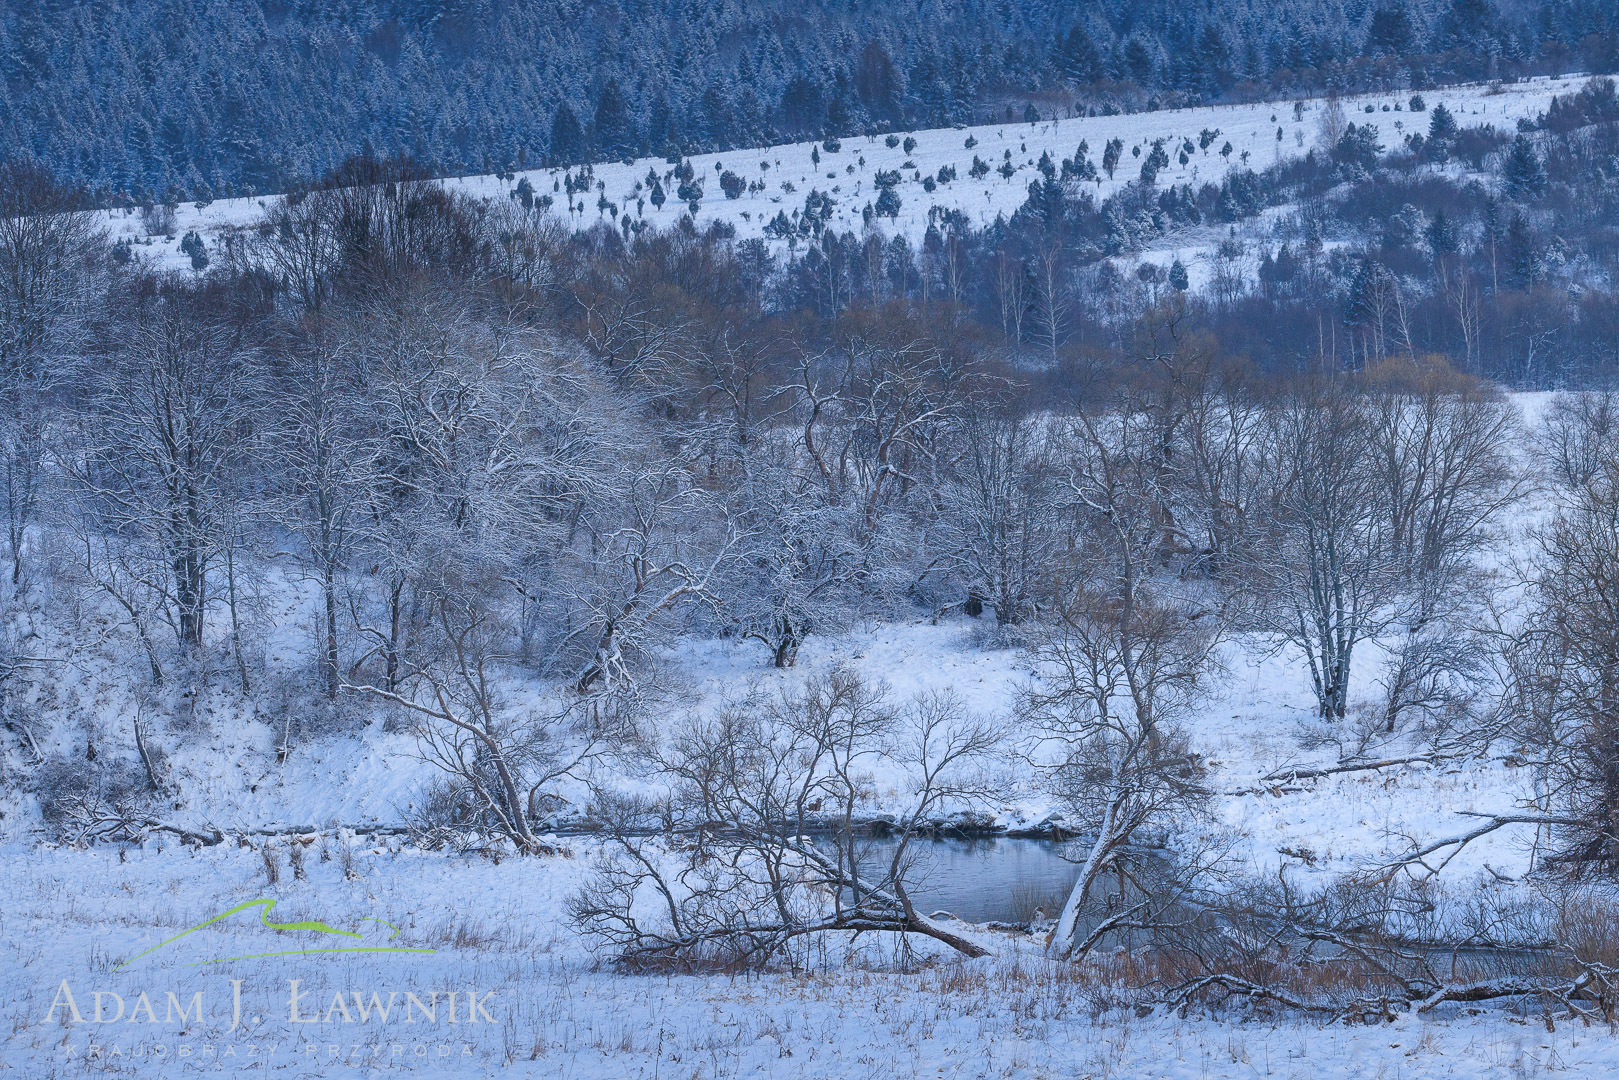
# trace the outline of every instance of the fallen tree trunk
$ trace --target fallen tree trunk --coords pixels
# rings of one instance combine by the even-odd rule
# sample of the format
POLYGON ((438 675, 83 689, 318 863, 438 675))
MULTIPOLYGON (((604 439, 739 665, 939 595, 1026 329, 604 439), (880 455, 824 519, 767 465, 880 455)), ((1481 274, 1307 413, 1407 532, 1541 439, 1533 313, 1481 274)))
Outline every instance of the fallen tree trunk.
POLYGON ((410 830, 403 826, 374 824, 321 826, 307 825, 270 827, 226 828, 214 826, 192 827, 150 817, 123 814, 116 810, 85 807, 73 815, 74 839, 79 841, 100 839, 134 841, 148 833, 162 833, 175 836, 183 842, 203 846, 216 846, 234 837, 276 837, 309 836, 346 831, 359 835, 408 835, 410 830))
POLYGON ((1494 814, 1460 809, 1456 812, 1464 816, 1484 819, 1484 824, 1465 833, 1433 841, 1420 847, 1413 845, 1413 850, 1395 861, 1378 868, 1371 880, 1384 883, 1400 871, 1419 867, 1431 878, 1439 873, 1463 850, 1474 841, 1510 825, 1523 824, 1541 826, 1565 827, 1585 824, 1580 819, 1566 816, 1535 813, 1494 814), (1434 865, 1428 861, 1431 856, 1440 856, 1434 865))
POLYGON ((914 932, 937 940, 949 946, 961 954, 974 959, 989 955, 989 950, 962 936, 947 930, 928 916, 914 915, 905 921, 903 929, 908 932, 914 932))
POLYGON ((1443 986, 1420 998, 1409 991, 1371 999, 1362 998, 1347 1003, 1311 1000, 1277 987, 1260 983, 1227 973, 1216 973, 1196 978, 1167 995, 1165 1003, 1182 1014, 1196 997, 1211 990, 1256 1002, 1267 1000, 1301 1012, 1329 1015, 1340 1021, 1348 1021, 1374 1014, 1392 1023, 1401 1011, 1425 1014, 1445 1003, 1469 1003, 1520 997, 1548 998, 1574 1010, 1573 1001, 1585 991, 1585 980, 1549 979, 1544 981, 1518 975, 1443 986))
POLYGON ((1466 755, 1458 754, 1430 754, 1372 761, 1354 761, 1328 767, 1288 767, 1274 771, 1260 779, 1260 784, 1273 784, 1296 780, 1320 779, 1328 776, 1361 771, 1370 771, 1407 764, 1430 764, 1459 759, 1466 755))

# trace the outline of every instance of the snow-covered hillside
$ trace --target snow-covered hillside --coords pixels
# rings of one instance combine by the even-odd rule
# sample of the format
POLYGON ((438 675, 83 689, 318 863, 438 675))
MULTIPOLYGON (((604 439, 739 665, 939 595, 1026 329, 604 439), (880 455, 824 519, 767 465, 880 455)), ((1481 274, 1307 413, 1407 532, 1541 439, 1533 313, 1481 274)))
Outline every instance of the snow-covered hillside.
MULTIPOLYGON (((1101 178, 1089 185, 1101 199, 1139 176, 1141 159, 1162 138, 1170 164, 1159 172, 1159 185, 1218 183, 1233 168, 1262 169, 1319 145, 1322 99, 1214 106, 1142 113, 903 132, 894 147, 882 135, 844 138, 837 153, 811 141, 701 155, 689 158, 704 193, 695 219, 700 228, 718 220, 734 226, 740 239, 765 236, 766 225, 780 212, 792 219, 813 190, 835 200, 828 225, 840 231, 864 228, 863 210, 876 202, 879 171, 897 171, 901 177, 897 215, 878 221, 886 232, 920 240, 933 208, 959 210, 977 227, 1009 214, 1024 202, 1042 153, 1056 163, 1072 158, 1083 141, 1101 178), (1111 179, 1100 171, 1105 143, 1118 138, 1125 145, 1117 170, 1111 179), (750 186, 737 199, 721 193, 720 176, 729 170, 750 186), (977 179, 970 175, 975 155, 990 167, 977 179), (938 184, 940 169, 954 168, 956 179, 938 184), (1194 147, 1184 166, 1179 149, 1190 139, 1194 147), (927 192, 921 181, 932 177, 937 189, 927 192), (1001 175, 1002 164, 1011 163, 1012 176, 1001 175), (915 146, 907 153, 903 138, 914 138, 915 146), (1220 133, 1212 141, 1199 137, 1206 131, 1220 133)), ((511 181, 490 175, 453 178, 444 182, 451 189, 481 198, 506 199, 525 178, 537 197, 551 196, 554 212, 576 229, 614 222, 627 213, 635 219, 669 227, 689 210, 670 181, 672 166, 660 157, 592 166, 590 190, 571 195, 564 181, 582 170, 541 169, 516 174, 511 181), (648 201, 648 174, 657 174, 669 199, 660 209, 648 201), (598 205, 604 197, 618 212, 598 205)), ((189 256, 179 250, 182 237, 193 229, 210 245, 223 230, 252 225, 277 196, 218 200, 201 208, 183 203, 177 210, 171 236, 149 237, 139 212, 112 211, 107 218, 114 239, 129 239, 162 268, 189 268, 189 256)), ((1476 84, 1422 92, 1429 110, 1443 103, 1463 126, 1490 124, 1506 130, 1545 111, 1553 96, 1578 90, 1585 77, 1539 78, 1515 84, 1476 84)), ((1409 91, 1355 96, 1341 99, 1346 121, 1375 124, 1386 147, 1396 145, 1410 132, 1427 132, 1428 112, 1411 113, 1409 91)), ((1181 255, 1190 265, 1209 243, 1207 236, 1176 236, 1164 249, 1165 260, 1181 255)))

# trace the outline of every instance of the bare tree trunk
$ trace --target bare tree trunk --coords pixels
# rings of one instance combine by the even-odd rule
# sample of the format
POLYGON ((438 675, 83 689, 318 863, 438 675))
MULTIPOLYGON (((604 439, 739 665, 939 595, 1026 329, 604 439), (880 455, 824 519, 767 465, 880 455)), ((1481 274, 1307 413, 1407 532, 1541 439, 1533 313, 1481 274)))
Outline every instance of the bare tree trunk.
POLYGON ((235 570, 234 543, 228 543, 226 553, 227 591, 231 623, 231 636, 232 650, 237 670, 241 692, 245 695, 250 694, 250 684, 245 657, 243 651, 239 617, 235 570))
POLYGON ((134 735, 139 756, 150 788, 155 791, 161 786, 153 758, 148 749, 144 731, 143 712, 138 706, 133 718, 134 735))
POLYGON ((1066 959, 1074 946, 1078 928, 1078 918, 1089 896, 1090 888, 1101 872, 1106 859, 1118 842, 1115 832, 1119 808, 1116 800, 1109 805, 1087 858, 1062 910, 1047 949, 1049 955, 1066 959))
POLYGON ((388 595, 389 631, 382 648, 385 668, 385 686, 390 691, 397 690, 399 684, 403 625, 404 627, 403 605, 404 577, 396 574, 391 584, 388 595))
POLYGON ((337 624, 337 601, 333 566, 328 559, 323 566, 322 587, 325 617, 324 622, 323 681, 327 698, 336 700, 339 686, 337 624))

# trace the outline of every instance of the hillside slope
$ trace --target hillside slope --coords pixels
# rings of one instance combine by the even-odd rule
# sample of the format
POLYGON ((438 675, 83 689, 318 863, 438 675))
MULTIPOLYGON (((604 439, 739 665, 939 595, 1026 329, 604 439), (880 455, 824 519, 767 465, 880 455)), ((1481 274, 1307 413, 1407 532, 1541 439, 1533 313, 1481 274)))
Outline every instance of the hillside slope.
MULTIPOLYGON (((699 229, 720 222, 735 228, 738 239, 767 239, 767 227, 781 213, 796 227, 812 190, 832 197, 826 228, 859 233, 868 226, 863 213, 879 199, 878 173, 899 173, 897 213, 872 221, 887 235, 903 235, 914 245, 921 241, 936 211, 956 211, 978 229, 1022 206, 1045 154, 1055 166, 1085 145, 1100 179, 1080 184, 1100 201, 1138 178, 1143 158, 1161 138, 1170 161, 1158 174, 1159 186, 1217 184, 1233 169, 1259 169, 1303 155, 1320 144, 1325 99, 1288 101, 918 131, 911 152, 878 136, 845 139, 835 154, 822 142, 802 142, 695 156, 688 159, 704 193, 693 219, 699 229), (1114 138, 1123 142, 1121 161, 1111 179, 1101 168, 1104 146, 1114 138), (733 200, 722 194, 720 178, 728 170, 751 187, 733 200), (975 156, 990 167, 981 178, 970 175, 975 156), (1182 165, 1179 150, 1189 139, 1195 148, 1182 165), (939 184, 940 169, 955 169, 955 179, 939 184), (933 178, 936 190, 926 192, 922 179, 933 178)), ((662 158, 639 158, 630 163, 604 162, 589 168, 588 190, 570 197, 565 182, 585 174, 583 169, 534 169, 503 178, 487 175, 447 178, 445 187, 477 198, 506 199, 526 180, 537 198, 552 198, 551 212, 574 230, 616 225, 625 218, 667 229, 691 211, 678 197, 674 168, 662 158), (649 201, 649 175, 656 175, 669 200, 660 208, 649 201)), ((127 239, 158 267, 180 270, 192 265, 180 245, 187 232, 196 231, 210 249, 227 230, 253 227, 277 196, 180 204, 167 235, 149 236, 147 225, 136 211, 110 211, 104 216, 114 240, 127 239)), ((1444 103, 1462 127, 1489 124, 1506 131, 1545 112, 1553 97, 1579 90, 1583 75, 1506 84, 1475 84, 1424 93, 1428 110, 1444 103)), ((1397 145, 1405 135, 1428 130, 1428 112, 1410 112, 1411 95, 1386 93, 1341 98, 1345 122, 1373 124, 1384 146, 1397 145)), ((1163 263, 1179 254, 1199 281, 1197 258, 1216 243, 1219 230, 1204 228, 1156 244, 1163 263)), ((805 242, 797 236, 768 241, 782 253, 805 242)), ((1243 227, 1263 232, 1263 221, 1243 227)))

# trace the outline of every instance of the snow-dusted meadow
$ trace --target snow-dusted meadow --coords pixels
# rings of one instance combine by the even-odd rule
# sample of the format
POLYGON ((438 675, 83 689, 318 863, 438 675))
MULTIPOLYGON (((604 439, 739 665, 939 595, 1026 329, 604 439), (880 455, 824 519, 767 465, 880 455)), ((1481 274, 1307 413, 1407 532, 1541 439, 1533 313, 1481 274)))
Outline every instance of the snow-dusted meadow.
MULTIPOLYGON (((264 617, 279 628, 265 662, 272 676, 249 708, 223 689, 189 702, 190 726, 167 743, 178 792, 169 821, 224 832, 296 825, 319 831, 308 845, 274 844, 272 884, 261 839, 193 849, 156 833, 139 846, 75 849, 44 842, 37 803, 13 781, 0 796, 6 883, 0 894, 0 989, 5 1029, 0 1061, 15 1076, 356 1076, 757 1077, 1405 1077, 1619 1076, 1619 1039, 1611 1032, 1498 1008, 1444 1010, 1372 1028, 1130 1011, 1041 958, 1039 935, 961 926, 993 955, 966 962, 938 947, 877 937, 827 942, 807 973, 759 977, 633 976, 606 971, 567 920, 567 899, 587 876, 601 841, 564 831, 556 855, 495 860, 418 851, 397 835, 352 833, 352 827, 396 824, 432 774, 407 733, 373 722, 302 738, 289 755, 276 754, 299 677, 312 593, 282 580, 264 617), (363 932, 360 945, 433 951, 260 957, 265 949, 320 948, 330 937, 267 938, 254 908, 141 957, 141 953, 229 908, 264 897, 277 901, 271 920, 316 920, 363 932), (96 991, 123 1000, 118 1021, 93 1023, 96 991), (202 992, 205 1016, 173 1018, 168 993, 183 1007, 202 992), (393 993, 399 1006, 384 1020, 359 1008, 393 993), (64 983, 86 1023, 72 1023, 64 983)), ((1400 853, 1411 839, 1456 833, 1462 810, 1505 811, 1523 791, 1528 772, 1499 758, 1398 766, 1285 784, 1263 779, 1283 769, 1334 762, 1298 658, 1241 640, 1226 647, 1224 675, 1190 727, 1218 793, 1209 828, 1255 871, 1320 877, 1400 853)), ((757 644, 679 639, 662 654, 668 711, 709 709, 753 685, 800 679, 840 662, 890 684, 896 695, 951 688, 979 711, 1005 714, 1028 670, 1019 651, 985 645, 981 623, 962 617, 866 625, 807 640, 797 671, 774 671, 757 644)), ((10 707, 56 716, 48 751, 133 755, 130 715, 141 706, 135 669, 111 652, 78 657, 68 675, 34 687, 10 707)), ((1504 829, 1468 849, 1444 874, 1455 887, 1504 888, 1527 867, 1533 835, 1504 829)), ((1000 825, 1017 828, 1050 820, 1054 807, 1024 765, 1007 758, 1003 799, 978 808, 1000 825)), ((1501 527, 1495 548, 1502 563, 1545 510, 1534 495, 1501 527)), ((872 770, 873 811, 896 804, 906 779, 897 768, 872 770)), ((1362 655, 1353 710, 1370 710, 1381 668, 1374 652, 1362 655)), ((640 781, 604 762, 596 779, 632 788, 640 781)), ((540 687, 513 679, 504 692, 517 703, 540 687)), ((1522 395, 1517 401, 1531 417, 1543 399, 1522 395)))
MULTIPOLYGON (((812 190, 830 195, 836 204, 827 226, 859 233, 865 228, 863 210, 877 200, 876 173, 898 170, 900 209, 894 219, 875 219, 885 233, 920 241, 934 207, 959 211, 977 228, 1013 212, 1023 203, 1043 152, 1058 164, 1086 142, 1101 179, 1088 185, 1100 201, 1136 179, 1154 140, 1163 139, 1171 163, 1158 174, 1159 185, 1217 183, 1234 168, 1262 169, 1320 145, 1321 99, 1303 99, 1297 112, 1293 100, 916 131, 914 150, 887 146, 885 136, 847 137, 837 153, 827 153, 824 143, 805 142, 697 155, 689 159, 705 193, 694 221, 700 228, 717 221, 734 225, 739 239, 764 237, 767 224, 783 211, 791 220, 812 190), (1117 137, 1125 148, 1112 179, 1101 171, 1103 148, 1117 137), (734 172, 752 187, 734 200, 723 195, 719 183, 722 171, 734 172), (1178 148, 1189 139, 1195 146, 1206 129, 1220 134, 1181 165, 1178 148), (953 166, 957 178, 927 193, 921 181, 953 166), (991 170, 979 179, 968 175, 976 154, 991 170), (1015 171, 1007 178, 998 171, 1008 161, 1015 171)), ((592 165, 590 190, 569 196, 563 185, 578 169, 540 169, 517 173, 509 180, 487 175, 446 179, 446 187, 478 198, 505 199, 526 178, 537 196, 552 196, 552 212, 574 229, 614 223, 624 215, 668 228, 690 211, 668 179, 673 166, 656 157, 592 165), (647 201, 649 172, 661 178, 669 199, 660 209, 647 201), (598 204, 603 197, 615 206, 617 217, 598 204)), ((224 230, 252 226, 279 195, 180 204, 171 235, 149 237, 139 212, 111 211, 106 218, 113 239, 128 239, 158 267, 180 270, 191 264, 178 245, 186 233, 196 230, 210 248, 224 230)), ((1504 84, 1473 84, 1422 92, 1428 111, 1443 103, 1463 127, 1490 123, 1504 131, 1545 111, 1554 96, 1578 91, 1585 77, 1565 76, 1504 84)), ((1397 146, 1408 133, 1428 131, 1429 112, 1409 112, 1409 91, 1342 97, 1345 122, 1374 124, 1385 147, 1397 146)), ((1140 257, 1166 265, 1178 256, 1192 272, 1195 284, 1208 278, 1200 265, 1224 232, 1209 226, 1177 233, 1140 257)))
POLYGON ((739 1078, 823 1080, 843 1077, 1076 1078, 1406 1078, 1619 1077, 1619 1041, 1606 1031, 1491 1013, 1363 1027, 1133 1014, 1075 983, 1011 933, 976 933, 996 954, 967 964, 923 951, 900 973, 893 942, 868 939, 855 957, 836 945, 813 973, 749 978, 624 976, 601 972, 558 917, 563 898, 588 866, 589 844, 569 839, 572 857, 490 863, 329 838, 309 852, 307 879, 267 889, 257 853, 240 847, 136 852, 9 852, 8 889, 3 903, 6 1041, 0 1059, 12 1075, 32 1078, 230 1076, 365 1077, 739 1078), (117 961, 230 905, 266 895, 280 898, 275 917, 326 918, 353 913, 387 918, 402 926, 401 940, 432 954, 261 959, 188 969, 187 961, 262 948, 263 931, 214 930, 189 951, 157 954, 118 972, 117 961), (158 1022, 64 1024, 65 1002, 50 1023, 42 1019, 66 981, 80 1010, 93 1009, 93 992, 116 993, 135 1009, 145 992, 158 1022), (165 1023, 170 991, 184 1006, 203 993, 203 1023, 165 1023), (397 995, 388 1019, 361 1019, 358 1006, 397 995), (438 1007, 432 1023, 405 995, 432 1002, 438 1007), (466 1001, 474 992, 480 1009, 468 1023, 466 1001), (446 1009, 450 991, 459 1007, 453 1024, 446 1009), (288 1019, 295 988, 300 1021, 288 1019))

